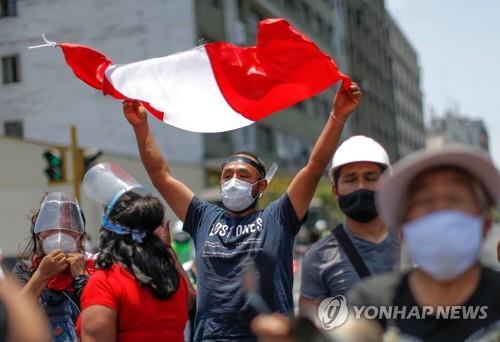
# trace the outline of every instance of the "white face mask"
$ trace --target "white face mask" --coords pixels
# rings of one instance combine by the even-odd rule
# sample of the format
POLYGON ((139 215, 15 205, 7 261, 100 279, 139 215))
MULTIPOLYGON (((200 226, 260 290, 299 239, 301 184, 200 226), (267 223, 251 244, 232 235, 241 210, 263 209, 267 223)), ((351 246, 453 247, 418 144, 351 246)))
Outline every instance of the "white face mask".
POLYGON ((252 189, 253 185, 261 181, 258 181, 252 184, 235 178, 233 178, 226 182, 221 185, 221 193, 222 201, 225 207, 232 211, 237 212, 243 211, 249 208, 255 201, 258 195, 255 197, 252 196, 252 189))
POLYGON ((424 216, 412 222, 403 225, 404 240, 411 258, 423 271, 438 280, 445 281, 453 279, 464 272, 476 262, 480 253, 483 231, 483 219, 455 210, 442 210, 424 216))
POLYGON ((76 252, 77 248, 77 244, 76 240, 72 237, 68 235, 61 232, 58 232, 47 237, 47 238, 43 239, 42 246, 43 251, 46 255, 56 249, 60 249, 65 253, 69 253, 76 252))

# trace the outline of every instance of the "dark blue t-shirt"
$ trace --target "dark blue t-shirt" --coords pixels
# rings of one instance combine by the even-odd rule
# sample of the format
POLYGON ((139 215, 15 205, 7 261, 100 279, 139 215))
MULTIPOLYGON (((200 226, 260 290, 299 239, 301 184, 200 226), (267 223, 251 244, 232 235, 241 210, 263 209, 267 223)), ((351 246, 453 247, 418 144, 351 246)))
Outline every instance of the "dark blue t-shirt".
POLYGON ((195 197, 190 204, 183 227, 193 238, 196 250, 197 284, 198 295, 197 300, 197 313, 195 325, 195 341, 225 340, 232 341, 256 340, 250 329, 250 323, 256 313, 247 300, 241 281, 245 258, 249 256, 254 260, 259 280, 260 293, 272 311, 279 312, 285 315, 293 311, 292 287, 293 283, 292 258, 294 238, 304 220, 299 222, 287 194, 265 208, 245 217, 232 217, 226 214, 224 209, 195 197))

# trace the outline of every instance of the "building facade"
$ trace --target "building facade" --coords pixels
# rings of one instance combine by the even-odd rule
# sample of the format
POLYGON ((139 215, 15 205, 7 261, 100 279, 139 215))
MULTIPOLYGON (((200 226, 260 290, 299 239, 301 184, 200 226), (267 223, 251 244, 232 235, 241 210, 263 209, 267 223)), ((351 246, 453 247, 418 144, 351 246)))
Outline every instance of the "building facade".
MULTIPOLYGON (((242 1, 223 0, 219 1, 196 1, 196 10, 197 34, 201 42, 225 40, 241 45, 255 45, 258 22, 265 18, 283 17, 299 30, 307 35, 324 51, 337 61, 342 71, 347 64, 347 58, 344 50, 337 50, 342 45, 341 40, 345 38, 345 33, 342 12, 336 11, 337 1, 287 0, 254 0, 242 1)), ((236 151, 246 150, 257 153, 268 163, 277 162, 283 172, 294 173, 307 162, 314 142, 324 126, 330 111, 334 93, 332 88, 310 99, 302 102, 293 107, 271 116, 251 126, 222 134, 208 134, 204 136, 209 183, 213 185, 217 183, 217 175, 223 158, 236 151)))
POLYGON ((360 85, 363 95, 362 100, 355 114, 350 119, 352 133, 370 136, 382 144, 389 153, 391 160, 397 159, 398 154, 395 112, 393 96, 392 77, 388 28, 384 0, 343 0, 346 9, 348 40, 347 52, 349 63, 349 70, 351 78, 360 85))
POLYGON ((483 121, 478 119, 473 119, 455 114, 448 111, 443 118, 433 118, 430 123, 427 134, 426 145, 430 148, 437 148, 449 144, 463 144, 478 148, 483 150, 487 153, 489 153, 489 134, 483 121))
POLYGON ((396 126, 397 156, 402 157, 411 152, 425 147, 425 131, 423 115, 422 94, 420 87, 420 71, 417 53, 389 13, 387 13, 387 21, 388 25, 390 61, 392 78, 392 85, 396 126))
MULTIPOLYGON (((116 63, 127 63, 143 59, 165 55, 193 47, 196 41, 194 18, 194 2, 187 0, 151 0, 146 7, 140 2, 129 0, 90 1, 67 0, 10 0, 14 15, 0 17, 0 56, 2 60, 2 82, 0 86, 0 134, 15 135, 31 140, 62 144, 69 143, 69 127, 74 124, 78 130, 80 143, 84 146, 94 147, 115 153, 137 156, 137 149, 132 131, 123 117, 120 103, 90 88, 75 77, 65 63, 61 50, 57 48, 48 48, 28 50, 27 46, 42 44, 41 33, 45 33, 50 40, 85 44, 100 50, 116 63)), ((151 117, 151 123, 159 145, 171 161, 199 166, 203 163, 203 136, 169 127, 151 117)))

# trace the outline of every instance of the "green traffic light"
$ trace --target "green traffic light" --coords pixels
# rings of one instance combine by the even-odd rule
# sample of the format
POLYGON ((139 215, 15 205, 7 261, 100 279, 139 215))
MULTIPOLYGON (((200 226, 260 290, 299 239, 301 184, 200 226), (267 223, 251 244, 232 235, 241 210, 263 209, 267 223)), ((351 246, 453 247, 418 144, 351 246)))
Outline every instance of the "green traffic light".
POLYGON ((47 160, 48 166, 44 171, 50 181, 55 182, 59 182, 63 180, 63 176, 62 153, 56 150, 47 150, 43 153, 43 157, 47 160))
POLYGON ((61 164, 61 158, 57 157, 53 157, 50 161, 51 162, 49 162, 51 166, 60 166, 61 164))

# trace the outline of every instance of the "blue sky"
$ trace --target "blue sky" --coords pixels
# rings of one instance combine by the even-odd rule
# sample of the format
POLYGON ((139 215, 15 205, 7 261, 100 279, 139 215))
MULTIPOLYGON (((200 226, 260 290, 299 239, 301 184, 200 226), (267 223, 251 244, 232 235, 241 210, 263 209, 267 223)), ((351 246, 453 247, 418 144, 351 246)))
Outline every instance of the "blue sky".
POLYGON ((490 152, 497 165, 500 166, 500 103, 500 21, 498 17, 500 13, 500 1, 494 0, 457 1, 453 0, 386 0, 386 6, 418 52, 422 78, 421 87, 424 94, 425 120, 429 120, 429 106, 433 107, 440 115, 448 108, 459 108, 461 113, 472 118, 481 118, 486 122, 490 140, 490 152))

